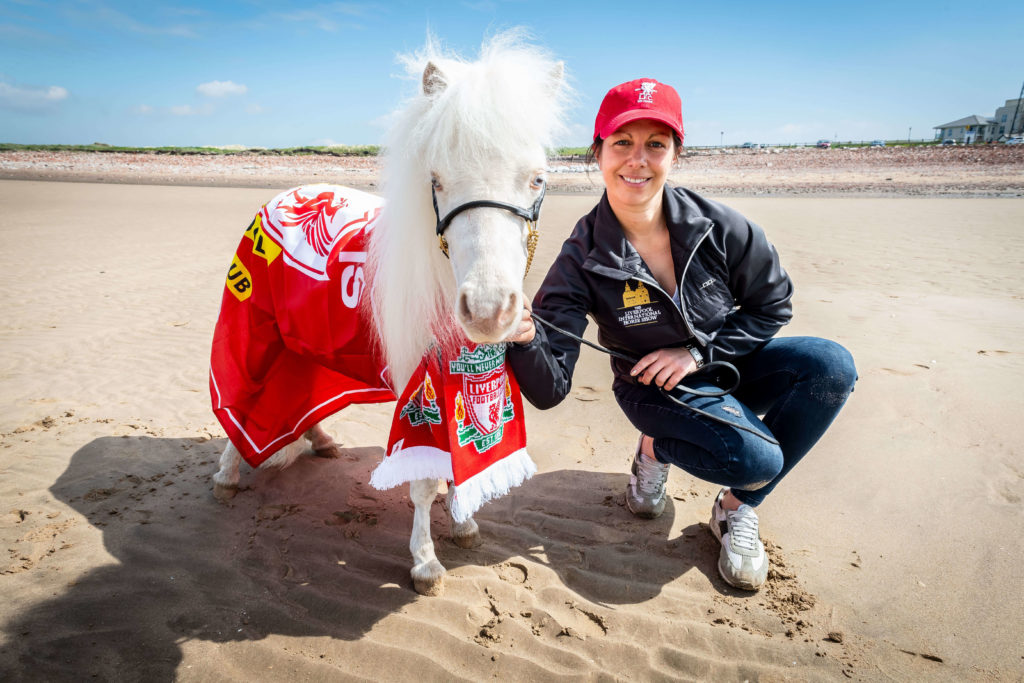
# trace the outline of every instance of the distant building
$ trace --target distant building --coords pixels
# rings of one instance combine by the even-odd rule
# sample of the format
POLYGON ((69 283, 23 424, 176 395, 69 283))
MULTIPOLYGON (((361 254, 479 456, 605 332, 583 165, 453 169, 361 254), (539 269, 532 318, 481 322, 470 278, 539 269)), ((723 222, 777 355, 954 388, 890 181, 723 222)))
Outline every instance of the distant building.
POLYGON ((1013 100, 1007 100, 1004 106, 997 109, 992 121, 991 139, 1002 141, 1011 136, 1024 134, 1024 100, 1017 99, 1013 100))
POLYGON ((1005 140, 1013 135, 1021 135, 1024 130, 1024 100, 1020 99, 1006 100, 1005 105, 997 109, 993 117, 973 115, 935 127, 937 141, 951 139, 960 144, 970 144, 1005 140))

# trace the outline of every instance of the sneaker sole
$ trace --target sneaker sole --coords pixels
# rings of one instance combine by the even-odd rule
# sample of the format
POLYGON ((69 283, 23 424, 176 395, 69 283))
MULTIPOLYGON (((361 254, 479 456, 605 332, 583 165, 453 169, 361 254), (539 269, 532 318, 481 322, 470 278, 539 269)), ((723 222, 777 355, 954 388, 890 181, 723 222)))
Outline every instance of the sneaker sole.
POLYGON ((730 578, 727 574, 723 567, 721 554, 717 564, 718 571, 721 577, 726 583, 735 588, 750 591, 758 591, 764 583, 765 579, 761 579, 758 583, 743 581, 738 579, 730 578))

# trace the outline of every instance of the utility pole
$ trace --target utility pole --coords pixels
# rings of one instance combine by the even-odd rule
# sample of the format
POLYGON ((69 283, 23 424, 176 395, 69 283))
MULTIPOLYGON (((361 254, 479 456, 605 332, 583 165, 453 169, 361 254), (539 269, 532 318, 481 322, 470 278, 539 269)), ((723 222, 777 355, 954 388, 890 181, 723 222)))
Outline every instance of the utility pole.
POLYGON ((1022 118, 1022 124, 1024 124, 1024 117, 1019 116, 1022 108, 1022 104, 1024 104, 1024 83, 1022 83, 1021 93, 1018 98, 1010 128, 1008 137, 1012 137, 1015 133, 1015 128, 1018 118, 1022 118))
POLYGON ((723 145, 724 139, 724 131, 721 131, 720 134, 720 147, 724 146, 723 145))
POLYGON ((911 137, 912 127, 908 127, 908 143, 909 145, 911 141, 911 137))

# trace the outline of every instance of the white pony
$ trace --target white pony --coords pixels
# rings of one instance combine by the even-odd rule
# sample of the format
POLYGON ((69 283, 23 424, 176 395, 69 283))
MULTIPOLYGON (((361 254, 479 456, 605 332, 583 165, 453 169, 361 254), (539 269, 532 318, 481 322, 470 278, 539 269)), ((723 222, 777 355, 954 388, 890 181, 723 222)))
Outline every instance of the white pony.
MULTIPOLYGON (((567 92, 561 63, 522 41, 518 32, 507 32, 485 42, 478 61, 470 62, 442 53, 432 39, 421 53, 401 58, 408 72, 419 80, 419 90, 398 113, 384 149, 384 207, 376 227, 369 235, 367 268, 372 316, 396 393, 406 385, 428 347, 453 348, 462 334, 477 343, 499 343, 517 328, 524 304, 522 285, 526 267, 529 226, 521 216, 494 206, 459 211, 443 234, 447 255, 441 249, 435 227, 439 218, 470 201, 485 200, 529 208, 543 195, 547 147, 560 126, 567 92)), ((438 489, 436 479, 410 482, 410 495, 415 507, 410 548, 415 562, 411 571, 416 591, 430 596, 442 592, 445 569, 436 558, 429 528, 429 511, 438 489)), ((216 495, 223 500, 235 494, 239 479, 239 451, 229 442, 214 478, 216 495)), ((452 538, 463 548, 479 543, 478 525, 471 517, 460 524, 452 520, 452 538)), ((301 439, 280 450, 264 464, 284 467, 305 450, 301 439)), ((314 450, 333 448, 333 439, 317 424, 304 434, 314 450)))

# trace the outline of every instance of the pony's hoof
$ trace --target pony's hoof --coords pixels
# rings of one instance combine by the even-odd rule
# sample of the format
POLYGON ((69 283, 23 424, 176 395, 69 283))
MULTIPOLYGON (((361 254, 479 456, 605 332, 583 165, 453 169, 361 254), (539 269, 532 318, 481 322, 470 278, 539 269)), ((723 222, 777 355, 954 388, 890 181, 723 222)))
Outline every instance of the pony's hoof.
POLYGON ((482 542, 477 522, 472 518, 468 518, 465 522, 457 523, 452 519, 451 532, 452 538, 455 544, 461 548, 470 549, 479 546, 482 542))
POLYGON ((472 532, 463 534, 453 534, 452 538, 454 543, 459 547, 465 549, 471 549, 481 545, 482 539, 478 529, 474 529, 472 532))
POLYGON ((426 596, 435 597, 444 594, 444 582, 446 571, 442 565, 436 559, 418 567, 414 567, 411 573, 414 587, 417 593, 426 596))
POLYGON ((329 459, 335 459, 341 456, 341 449, 337 444, 333 442, 329 444, 311 448, 312 455, 315 457, 329 459))
POLYGON ((238 485, 228 485, 217 483, 215 483, 213 492, 216 499, 222 502, 228 502, 234 498, 238 491, 238 485))

